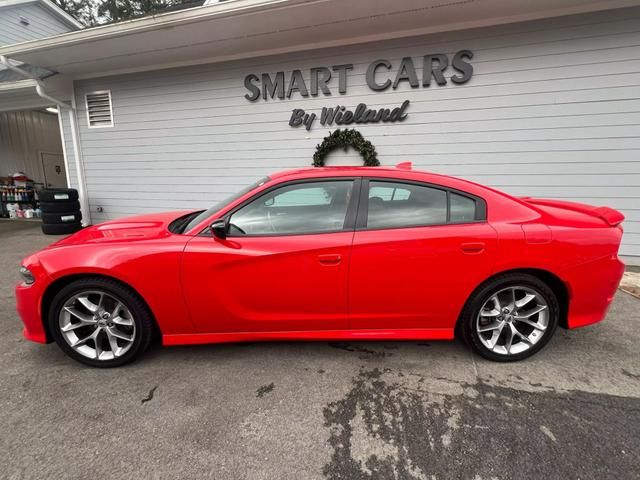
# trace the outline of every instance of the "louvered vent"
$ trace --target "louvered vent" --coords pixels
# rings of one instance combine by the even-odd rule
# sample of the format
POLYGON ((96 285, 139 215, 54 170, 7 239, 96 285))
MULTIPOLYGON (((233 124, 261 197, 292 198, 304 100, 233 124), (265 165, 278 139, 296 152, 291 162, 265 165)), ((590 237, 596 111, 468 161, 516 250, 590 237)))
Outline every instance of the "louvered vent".
POLYGON ((111 100, 111 91, 99 91, 86 94, 86 104, 88 124, 89 128, 108 127, 112 127, 113 125, 112 107, 111 100))

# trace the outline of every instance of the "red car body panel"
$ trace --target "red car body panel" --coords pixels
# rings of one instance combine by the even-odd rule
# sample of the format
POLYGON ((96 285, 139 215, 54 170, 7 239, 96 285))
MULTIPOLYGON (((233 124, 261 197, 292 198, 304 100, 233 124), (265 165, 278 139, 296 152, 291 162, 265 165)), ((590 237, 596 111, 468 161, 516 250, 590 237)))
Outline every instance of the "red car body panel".
POLYGON ((560 280, 568 294, 566 327, 575 328, 603 320, 625 268, 617 256, 622 234, 622 213, 608 208, 544 199, 518 198, 460 179, 397 168, 330 167, 291 171, 273 175, 269 181, 232 202, 182 235, 169 232, 169 223, 189 212, 174 212, 133 217, 89 227, 23 260, 36 278, 35 284, 16 286, 17 309, 25 325, 24 337, 37 342, 49 341, 44 325, 46 291, 79 275, 104 275, 128 284, 142 296, 153 313, 166 344, 183 344, 286 339, 317 340, 340 339, 449 339, 454 337, 454 328, 462 308, 473 291, 489 277, 505 271, 531 269, 547 272, 560 280), (211 223, 262 191, 284 182, 330 177, 381 178, 432 184, 465 192, 485 200, 487 207, 487 220, 462 224, 372 230, 355 229, 333 233, 280 236, 236 236, 223 239, 201 234, 211 223))
POLYGON ((452 330, 462 306, 474 289, 492 274, 496 256, 498 240, 496 231, 487 223, 363 231, 356 231, 352 251, 349 292, 350 296, 350 327, 354 329, 418 329, 427 325, 432 328, 452 330))
POLYGON ((212 237, 195 237, 186 245, 183 267, 184 292, 194 324, 200 333, 259 332, 298 330, 344 330, 349 329, 347 295, 348 271, 353 231, 315 235, 304 235, 273 237, 230 238, 222 241, 212 241, 212 237))

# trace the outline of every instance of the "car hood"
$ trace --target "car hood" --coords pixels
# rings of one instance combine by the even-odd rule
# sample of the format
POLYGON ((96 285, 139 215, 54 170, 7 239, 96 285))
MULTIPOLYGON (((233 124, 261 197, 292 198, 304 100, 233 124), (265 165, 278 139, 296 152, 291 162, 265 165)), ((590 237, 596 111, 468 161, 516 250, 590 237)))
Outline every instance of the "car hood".
POLYGON ((85 228, 76 233, 58 241, 47 248, 53 248, 70 245, 103 243, 126 242, 145 240, 167 237, 173 234, 168 229, 169 223, 193 211, 173 211, 171 212, 157 213, 124 218, 103 223, 85 228))

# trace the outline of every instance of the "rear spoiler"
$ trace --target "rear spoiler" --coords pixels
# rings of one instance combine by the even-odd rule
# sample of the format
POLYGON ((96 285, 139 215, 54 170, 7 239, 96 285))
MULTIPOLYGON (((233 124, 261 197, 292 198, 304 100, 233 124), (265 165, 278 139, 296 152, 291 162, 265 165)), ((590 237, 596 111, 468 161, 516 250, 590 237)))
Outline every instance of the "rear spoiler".
POLYGON ((604 206, 598 207, 580 203, 549 199, 526 197, 520 197, 521 200, 531 204, 565 209, 597 217, 603 220, 610 226, 617 226, 625 219, 624 215, 620 212, 614 209, 604 206))

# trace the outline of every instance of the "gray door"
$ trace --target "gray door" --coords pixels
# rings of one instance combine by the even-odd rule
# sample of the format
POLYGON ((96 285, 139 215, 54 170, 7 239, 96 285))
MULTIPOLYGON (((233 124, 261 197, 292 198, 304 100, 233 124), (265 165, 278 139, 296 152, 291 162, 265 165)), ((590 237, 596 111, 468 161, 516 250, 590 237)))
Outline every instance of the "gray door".
POLYGON ((65 165, 64 162, 64 158, 62 154, 41 152, 41 159, 45 178, 44 179, 45 185, 48 189, 50 187, 57 188, 66 188, 67 186, 65 165))

